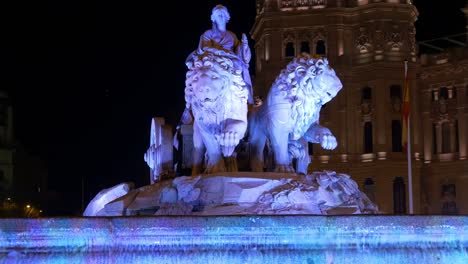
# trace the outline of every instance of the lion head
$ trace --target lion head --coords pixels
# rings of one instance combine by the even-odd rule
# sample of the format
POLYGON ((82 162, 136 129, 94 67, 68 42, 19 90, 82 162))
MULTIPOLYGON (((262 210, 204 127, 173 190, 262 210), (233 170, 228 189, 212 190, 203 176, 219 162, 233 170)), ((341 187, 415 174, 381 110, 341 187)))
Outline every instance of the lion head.
MULTIPOLYGON (((212 54, 198 58, 190 68, 186 75, 185 99, 187 108, 192 110, 195 119, 202 120, 205 125, 212 126, 216 126, 225 119, 232 118, 242 115, 245 111, 239 111, 239 109, 246 108, 248 93, 247 87, 243 79, 241 74, 236 72, 228 59, 212 54)), ((247 117, 237 117, 243 119, 247 117)))

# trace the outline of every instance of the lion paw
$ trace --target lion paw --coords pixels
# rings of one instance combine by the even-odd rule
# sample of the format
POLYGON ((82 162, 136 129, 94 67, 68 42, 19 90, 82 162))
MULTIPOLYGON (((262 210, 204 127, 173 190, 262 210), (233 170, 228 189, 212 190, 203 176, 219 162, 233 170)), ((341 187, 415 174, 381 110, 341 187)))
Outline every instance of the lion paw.
POLYGON ((274 172, 287 173, 293 173, 295 172, 294 168, 290 165, 283 165, 279 164, 275 166, 275 168, 274 172))
POLYGON ((337 142, 336 138, 333 134, 329 133, 325 133, 321 135, 320 140, 321 147, 328 150, 332 150, 336 148, 337 146, 337 142))
POLYGON ((219 143, 221 147, 222 152, 225 157, 227 157, 231 156, 234 151, 235 147, 236 147, 240 140, 240 138, 237 132, 233 132, 232 131, 228 132, 224 132, 220 134, 216 135, 216 138, 219 143))

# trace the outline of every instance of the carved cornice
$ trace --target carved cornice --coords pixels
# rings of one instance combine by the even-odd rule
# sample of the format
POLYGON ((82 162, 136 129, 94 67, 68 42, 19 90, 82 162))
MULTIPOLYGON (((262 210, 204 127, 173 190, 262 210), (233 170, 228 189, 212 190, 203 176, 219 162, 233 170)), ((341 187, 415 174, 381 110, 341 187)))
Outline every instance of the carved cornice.
POLYGON ((427 69, 423 70, 421 73, 421 79, 427 79, 434 78, 440 75, 447 75, 460 74, 464 72, 468 72, 468 64, 457 64, 455 65, 451 64, 447 64, 449 65, 445 65, 438 67, 434 67, 427 69))

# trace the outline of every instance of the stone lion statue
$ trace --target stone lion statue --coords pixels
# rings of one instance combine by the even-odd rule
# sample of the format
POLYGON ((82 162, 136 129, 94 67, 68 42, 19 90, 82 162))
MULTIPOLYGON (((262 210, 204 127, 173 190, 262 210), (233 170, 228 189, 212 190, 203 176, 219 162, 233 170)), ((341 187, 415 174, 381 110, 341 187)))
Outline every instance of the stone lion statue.
POLYGON ((194 118, 193 123, 194 162, 192 169, 192 175, 199 174, 203 164, 206 166, 205 173, 225 172, 226 168, 223 156, 227 158, 232 156, 235 148, 244 136, 247 129, 247 100, 249 93, 248 88, 243 80, 241 72, 235 69, 231 60, 225 57, 210 53, 205 53, 197 58, 188 65, 189 69, 186 75, 186 85, 185 92, 186 108, 191 110, 194 118))
POLYGON ((342 83, 336 75, 334 70, 329 65, 327 59, 312 57, 306 54, 302 54, 287 65, 273 83, 266 100, 260 108, 249 115, 249 140, 251 144, 251 167, 253 171, 263 171, 263 149, 268 139, 273 152, 276 172, 294 172, 292 165, 292 158, 302 159, 302 165, 298 167, 298 173, 307 173, 307 166, 309 162, 308 154, 305 150, 308 142, 318 143, 325 149, 334 149, 337 145, 336 138, 328 128, 319 125, 319 119, 321 107, 335 97, 342 87, 342 83))

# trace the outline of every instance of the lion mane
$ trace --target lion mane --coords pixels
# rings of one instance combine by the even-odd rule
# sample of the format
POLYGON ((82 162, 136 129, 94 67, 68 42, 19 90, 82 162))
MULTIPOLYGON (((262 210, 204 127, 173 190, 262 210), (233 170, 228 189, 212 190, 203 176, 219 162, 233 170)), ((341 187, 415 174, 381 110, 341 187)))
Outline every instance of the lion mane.
POLYGON ((193 63, 186 75, 185 101, 187 109, 191 109, 194 116, 210 113, 215 114, 219 117, 220 114, 227 118, 237 114, 230 111, 233 105, 246 104, 248 95, 248 91, 245 86, 241 73, 235 71, 231 60, 210 54, 201 57, 193 63), (213 80, 218 79, 222 80, 222 87, 211 87, 209 91, 198 88, 200 78, 210 76, 213 80))

